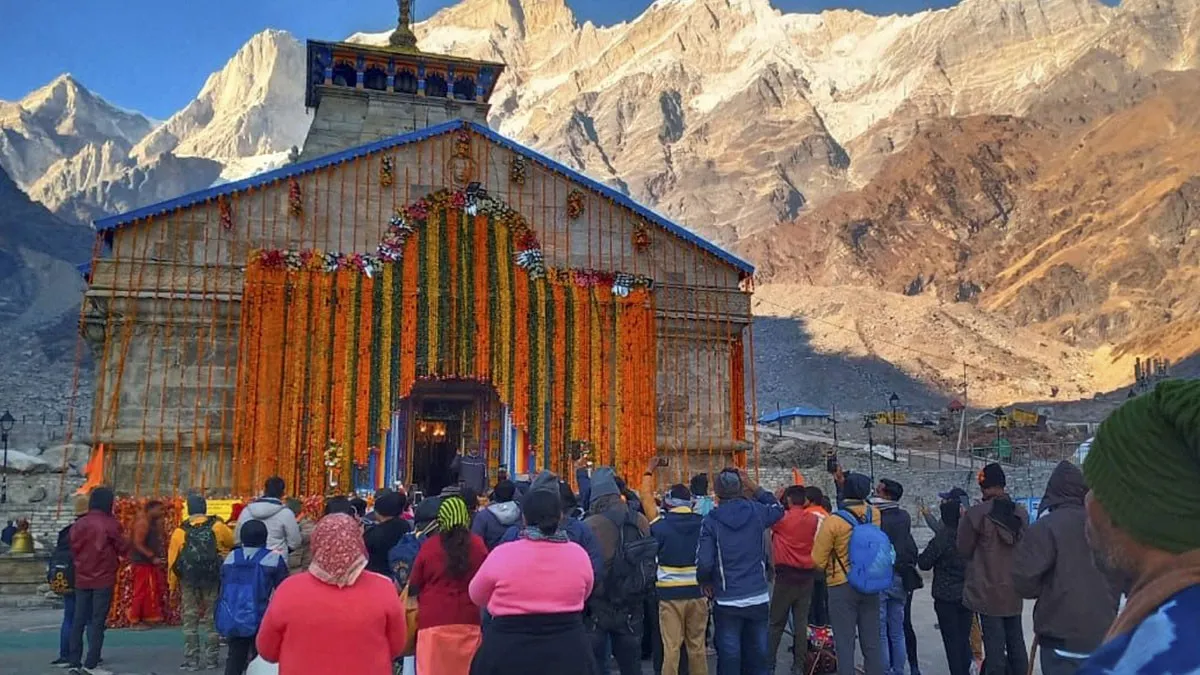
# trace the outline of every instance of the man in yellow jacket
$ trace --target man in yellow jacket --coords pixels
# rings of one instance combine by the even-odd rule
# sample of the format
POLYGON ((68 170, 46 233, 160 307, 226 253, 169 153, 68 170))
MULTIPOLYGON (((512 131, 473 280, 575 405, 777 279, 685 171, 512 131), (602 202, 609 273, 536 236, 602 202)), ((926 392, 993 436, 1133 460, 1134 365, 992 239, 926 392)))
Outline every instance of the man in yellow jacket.
POLYGON ((180 588, 182 627, 185 651, 183 669, 188 670, 215 669, 218 661, 219 637, 214 630, 215 605, 219 595, 221 565, 234 544, 233 532, 219 517, 207 515, 207 502, 201 495, 189 495, 187 501, 189 519, 173 531, 168 550, 168 574, 171 589, 180 588), (201 630, 206 633, 204 642, 200 638, 201 630))
MULTIPOLYGON (((864 658, 864 675, 883 675, 880 626, 880 596, 860 593, 850 586, 847 577, 850 538, 853 531, 852 525, 839 515, 831 515, 824 520, 814 541, 813 556, 815 566, 825 571, 828 593, 829 613, 838 660, 838 675, 855 675, 854 647, 856 633, 864 658)), ((879 512, 866 501, 871 492, 872 482, 868 476, 855 473, 842 475, 840 467, 835 475, 840 495, 839 506, 862 522, 869 516, 871 522, 879 523, 879 512)))

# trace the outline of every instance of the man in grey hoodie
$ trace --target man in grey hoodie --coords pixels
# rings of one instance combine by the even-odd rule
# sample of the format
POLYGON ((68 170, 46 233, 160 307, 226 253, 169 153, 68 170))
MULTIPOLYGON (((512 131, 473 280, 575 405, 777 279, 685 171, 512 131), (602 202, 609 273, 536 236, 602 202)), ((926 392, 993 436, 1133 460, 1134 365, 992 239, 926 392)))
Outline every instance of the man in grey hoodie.
POLYGON ((482 538, 490 551, 501 543, 506 531, 521 519, 521 508, 514 500, 516 490, 515 484, 505 479, 497 484, 493 493, 493 502, 484 509, 476 514, 471 528, 472 532, 482 538))
POLYGON ((234 535, 237 543, 241 543, 240 533, 244 524, 251 520, 258 520, 266 525, 268 533, 267 548, 286 556, 292 550, 300 548, 302 541, 300 530, 295 514, 281 502, 286 488, 282 478, 275 476, 266 480, 264 486, 264 495, 248 505, 239 516, 234 535))
POLYGON ((1034 611, 1034 631, 1039 642, 1043 675, 1072 675, 1102 642, 1117 613, 1120 593, 1119 587, 1096 567, 1085 534, 1086 514, 1084 504, 1088 489, 1082 471, 1072 463, 1063 460, 1056 468, 1050 478, 1040 506, 1043 513, 1017 544, 1014 561, 1013 578, 1016 591, 1024 597, 1037 599, 1034 611))

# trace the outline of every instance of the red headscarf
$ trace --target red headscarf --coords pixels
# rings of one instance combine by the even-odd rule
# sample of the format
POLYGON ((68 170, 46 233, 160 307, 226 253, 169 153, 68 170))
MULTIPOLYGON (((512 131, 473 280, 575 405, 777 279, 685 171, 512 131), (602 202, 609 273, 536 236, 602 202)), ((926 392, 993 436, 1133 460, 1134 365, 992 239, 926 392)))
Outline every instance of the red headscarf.
POLYGON ((347 514, 335 514, 323 517, 314 528, 311 538, 312 562, 308 570, 312 575, 322 582, 342 588, 353 584, 367 565, 367 556, 361 528, 357 520, 347 514))

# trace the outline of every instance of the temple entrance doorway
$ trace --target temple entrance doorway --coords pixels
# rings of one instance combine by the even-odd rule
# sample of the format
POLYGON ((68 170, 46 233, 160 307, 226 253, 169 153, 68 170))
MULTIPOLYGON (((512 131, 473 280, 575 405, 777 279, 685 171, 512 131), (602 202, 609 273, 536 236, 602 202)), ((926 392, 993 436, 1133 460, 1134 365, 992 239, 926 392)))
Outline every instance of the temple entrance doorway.
POLYGON ((493 446, 493 419, 500 408, 498 396, 490 385, 467 380, 431 380, 417 383, 407 403, 410 433, 408 447, 412 448, 407 458, 407 483, 414 485, 426 496, 437 495, 450 486, 471 487, 481 493, 487 481, 488 462, 493 446))

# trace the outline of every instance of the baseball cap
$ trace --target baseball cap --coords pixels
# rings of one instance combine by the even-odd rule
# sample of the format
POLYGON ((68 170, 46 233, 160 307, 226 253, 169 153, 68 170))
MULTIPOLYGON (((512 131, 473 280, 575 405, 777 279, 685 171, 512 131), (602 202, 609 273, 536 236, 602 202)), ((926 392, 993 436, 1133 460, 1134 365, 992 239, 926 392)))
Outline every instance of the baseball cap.
POLYGON ((959 487, 955 487, 950 490, 951 491, 938 493, 938 497, 944 501, 961 500, 965 497, 969 496, 965 490, 959 487))

